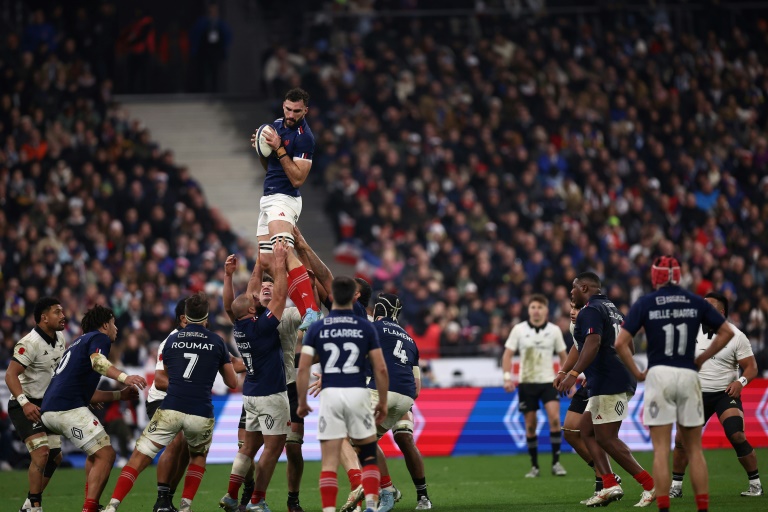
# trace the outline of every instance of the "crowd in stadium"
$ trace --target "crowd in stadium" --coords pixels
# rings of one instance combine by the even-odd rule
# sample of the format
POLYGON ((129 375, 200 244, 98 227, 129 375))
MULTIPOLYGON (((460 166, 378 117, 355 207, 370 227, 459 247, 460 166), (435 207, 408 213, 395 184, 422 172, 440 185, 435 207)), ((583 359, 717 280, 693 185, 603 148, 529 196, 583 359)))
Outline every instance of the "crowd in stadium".
MULTIPOLYGON (((22 33, 6 32, 0 45, 0 203, 0 258, 2 301, 0 320, 0 366, 5 367, 10 360, 15 342, 34 325, 31 308, 39 297, 52 294, 60 299, 69 318, 68 339, 79 336, 79 321, 85 311, 97 303, 110 306, 117 314, 121 340, 113 357, 124 365, 144 366, 150 341, 162 340, 173 327, 174 309, 179 298, 221 281, 225 256, 236 251, 244 256, 244 267, 255 262, 253 247, 232 232, 226 219, 207 205, 203 192, 186 167, 174 161, 173 152, 159 148, 146 128, 112 100, 112 82, 89 46, 88 32, 77 30, 90 14, 80 9, 77 15, 87 17, 74 25, 47 23, 45 11, 38 10, 22 33)), ((213 300, 212 326, 230 325, 217 301, 213 300)))
POLYGON ((521 320, 529 294, 542 291, 553 303, 552 319, 567 315, 570 284, 577 272, 592 268, 608 282, 608 296, 625 311, 648 287, 649 262, 658 254, 676 254, 684 265, 685 285, 698 293, 723 291, 733 303, 731 318, 750 336, 764 370, 768 299, 765 294, 768 271, 766 216, 768 145, 768 24, 762 19, 741 19, 735 25, 700 20, 696 33, 675 31, 662 11, 651 17, 618 14, 581 19, 560 17, 538 24, 414 17, 405 27, 398 18, 339 18, 310 32, 315 38, 294 51, 276 54, 267 66, 279 70, 270 86, 275 89, 301 84, 312 94, 310 116, 319 145, 312 174, 328 186, 327 210, 337 229, 340 259, 358 261, 358 272, 372 281, 375 289, 397 290, 404 299, 404 319, 426 355, 497 354, 512 325, 521 320))
MULTIPOLYGON (((681 259, 688 286, 700 293, 721 290, 733 300, 732 317, 764 355, 768 319, 766 231, 768 84, 768 26, 759 19, 695 34, 674 31, 662 18, 616 17, 612 23, 558 18, 547 24, 513 24, 504 32, 493 20, 412 20, 407 27, 378 18, 339 22, 304 45, 272 56, 266 63, 273 90, 300 85, 311 93, 310 121, 318 142, 311 179, 328 187, 328 212, 338 234, 340 258, 352 256, 376 290, 398 291, 404 302, 403 321, 419 341, 424 357, 484 354, 498 355, 511 326, 524 317, 528 295, 542 291, 551 301, 551 318, 567 324, 569 285, 578 270, 593 269, 609 283, 608 296, 625 310, 648 287, 647 274, 652 256, 672 252, 681 259)), ((124 364, 143 364, 150 341, 160 340, 171 329, 173 305, 180 296, 202 289, 217 292, 223 258, 232 251, 244 255, 243 268, 253 264, 254 246, 237 237, 219 213, 207 207, 202 190, 169 150, 160 149, 146 129, 113 101, 111 80, 83 32, 60 21, 51 25, 40 10, 28 28, 3 35, 0 81, 0 225, 3 308, 0 317, 0 363, 8 362, 14 342, 31 326, 29 307, 40 295, 57 294, 74 320, 96 302, 110 305, 119 315, 119 356, 124 364)), ((225 327, 220 304, 214 299, 213 329, 225 327)))

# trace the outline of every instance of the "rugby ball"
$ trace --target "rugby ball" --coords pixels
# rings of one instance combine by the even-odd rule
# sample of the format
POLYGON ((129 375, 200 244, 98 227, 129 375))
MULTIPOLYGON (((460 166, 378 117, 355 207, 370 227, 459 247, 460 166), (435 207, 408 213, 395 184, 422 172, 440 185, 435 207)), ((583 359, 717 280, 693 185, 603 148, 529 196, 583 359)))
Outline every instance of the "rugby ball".
POLYGON ((264 124, 259 127, 256 133, 256 140, 253 145, 260 157, 266 158, 270 156, 273 151, 271 147, 267 143, 264 137, 265 130, 270 130, 275 133, 275 131, 272 125, 268 124, 264 124))

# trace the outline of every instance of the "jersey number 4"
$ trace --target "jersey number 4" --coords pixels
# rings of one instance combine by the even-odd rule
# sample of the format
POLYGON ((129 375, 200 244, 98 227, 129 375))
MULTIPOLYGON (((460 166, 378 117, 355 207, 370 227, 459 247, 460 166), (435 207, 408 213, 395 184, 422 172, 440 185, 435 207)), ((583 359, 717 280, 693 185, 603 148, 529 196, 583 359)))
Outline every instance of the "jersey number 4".
POLYGON ((395 347, 393 351, 394 356, 400 360, 402 364, 406 365, 409 360, 407 352, 403 348, 403 341, 398 340, 395 347))
POLYGON ((347 342, 342 345, 344 350, 349 352, 349 355, 341 368, 336 367, 340 354, 339 348, 334 344, 330 343, 326 343, 323 345, 323 349, 330 353, 324 369, 324 372, 329 374, 334 373, 355 374, 360 372, 360 368, 355 365, 360 352, 358 346, 351 342, 347 342))
POLYGON ((685 356, 688 341, 687 330, 687 324, 682 324, 675 326, 671 324, 668 324, 663 327, 665 334, 665 350, 664 352, 665 356, 671 357, 674 355, 675 333, 676 329, 678 333, 677 354, 680 356, 685 356))

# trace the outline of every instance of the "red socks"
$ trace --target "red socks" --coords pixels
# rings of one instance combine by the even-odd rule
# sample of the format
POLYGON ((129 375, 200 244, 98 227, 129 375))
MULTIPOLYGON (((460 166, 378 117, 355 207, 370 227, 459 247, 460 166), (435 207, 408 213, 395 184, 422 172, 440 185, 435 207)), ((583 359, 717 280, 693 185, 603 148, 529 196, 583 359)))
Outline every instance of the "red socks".
POLYGON ((618 485, 618 481, 617 483, 614 473, 610 473, 608 474, 602 475, 603 487, 605 489, 616 486, 618 485))
POLYGON ((83 506, 82 512, 98 512, 99 506, 98 501, 96 500, 90 499, 86 499, 83 506))
POLYGON ((667 496, 658 495, 656 498, 657 504, 658 509, 669 509, 670 505, 670 498, 667 494, 667 496))
POLYGON ((265 499, 266 493, 266 491, 262 490, 254 490, 254 491, 251 498, 251 502, 252 504, 256 504, 260 502, 261 500, 265 499))
POLYGON ((182 498, 192 501, 196 495, 205 471, 205 468, 191 463, 188 467, 183 489, 182 498))
POLYGON ((362 482, 362 470, 358 469, 350 469, 347 473, 350 483, 350 489, 353 490, 357 488, 362 482))
POLYGON ((308 309, 319 310, 314 298, 314 294, 309 276, 305 267, 303 265, 293 269, 288 272, 288 292, 289 296, 298 309, 301 316, 303 317, 308 309))
POLYGON ((651 491, 654 487, 654 482, 651 476, 647 471, 643 470, 643 471, 633 476, 634 479, 642 486, 645 491, 651 491))
POLYGON ((709 498, 708 494, 701 494, 695 496, 695 500, 697 505, 697 510, 700 512, 709 510, 708 509, 709 498))
POLYGON ((244 481, 245 477, 240 475, 230 474, 230 477, 228 491, 229 496, 236 499, 239 493, 239 490, 244 481))
POLYGON ((135 483, 138 473, 136 469, 126 465, 122 470, 119 476, 112 498, 122 502, 127 494, 129 493, 135 483))
POLYGON ((323 509, 331 507, 335 508, 338 491, 337 473, 332 471, 321 471, 320 475, 319 484, 322 505, 323 509))
POLYGON ((391 477, 388 475, 384 476, 380 476, 380 489, 384 489, 393 485, 392 484, 391 477))
POLYGON ((362 474, 362 481, 365 497, 372 495, 378 496, 379 492, 380 474, 377 464, 370 464, 363 467, 362 474))

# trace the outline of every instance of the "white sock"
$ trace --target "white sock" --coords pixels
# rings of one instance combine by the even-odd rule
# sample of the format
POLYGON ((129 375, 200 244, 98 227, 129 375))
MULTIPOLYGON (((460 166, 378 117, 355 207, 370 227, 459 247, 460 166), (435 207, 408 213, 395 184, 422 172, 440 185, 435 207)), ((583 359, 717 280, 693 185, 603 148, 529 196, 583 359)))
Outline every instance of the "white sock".
POLYGON ((31 502, 30 501, 28 497, 21 508, 23 510, 27 510, 31 508, 32 508, 31 502))
POLYGON ((336 511, 335 507, 325 507, 321 510, 323 510, 323 512, 336 512, 336 511))
POLYGON ((366 508, 371 508, 369 509, 376 510, 377 508, 377 504, 379 497, 377 494, 372 494, 370 495, 366 495, 365 498, 366 508))

